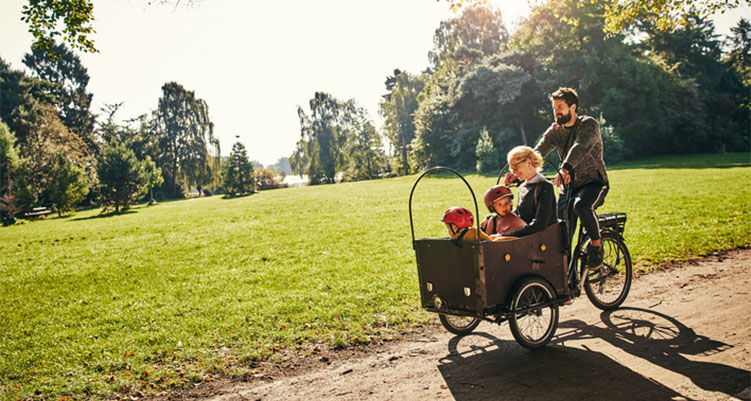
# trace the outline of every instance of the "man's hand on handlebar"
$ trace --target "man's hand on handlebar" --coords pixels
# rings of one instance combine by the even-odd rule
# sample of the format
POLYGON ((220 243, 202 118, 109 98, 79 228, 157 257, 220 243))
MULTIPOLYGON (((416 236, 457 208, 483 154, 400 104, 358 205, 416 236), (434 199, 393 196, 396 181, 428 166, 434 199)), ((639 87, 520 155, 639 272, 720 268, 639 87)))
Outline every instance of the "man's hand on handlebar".
POLYGON ((558 174, 556 174, 555 179, 555 184, 556 186, 560 186, 565 184, 569 184, 571 179, 570 174, 565 168, 561 168, 558 174))

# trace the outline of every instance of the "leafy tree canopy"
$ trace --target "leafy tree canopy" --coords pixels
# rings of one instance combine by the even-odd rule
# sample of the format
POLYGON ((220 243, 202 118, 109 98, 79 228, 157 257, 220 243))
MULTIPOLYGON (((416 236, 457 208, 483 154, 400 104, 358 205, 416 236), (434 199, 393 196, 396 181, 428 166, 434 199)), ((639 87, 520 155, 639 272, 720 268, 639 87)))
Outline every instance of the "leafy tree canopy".
POLYGON ((42 80, 47 81, 53 84, 48 87, 49 93, 57 99, 56 106, 64 124, 84 140, 87 144, 89 153, 94 153, 96 146, 93 135, 94 123, 94 117, 90 110, 92 99, 92 94, 87 92, 87 86, 90 78, 87 70, 81 62, 80 58, 63 43, 54 45, 55 56, 51 57, 47 51, 40 49, 32 49, 32 53, 27 53, 23 59, 24 64, 31 70, 33 75, 42 80))
MULTIPOLYGON (((619 0, 575 0, 578 6, 583 7, 588 3, 599 4, 605 9, 605 23, 603 27, 604 31, 610 34, 616 34, 641 23, 645 23, 659 28, 664 31, 670 31, 680 26, 686 26, 691 22, 689 18, 694 13, 705 19, 717 12, 723 12, 734 9, 744 4, 751 4, 751 0, 631 0, 627 1, 619 0)), ((569 0, 530 0, 531 4, 535 6, 556 9, 560 10, 556 16, 562 20, 576 25, 580 22, 576 17, 564 12, 562 5, 571 1, 569 0)), ((457 12, 463 8, 487 4, 487 0, 442 0, 448 3, 451 10, 457 12)))
POLYGON ((59 57, 58 50, 54 42, 59 38, 66 42, 74 49, 92 53, 98 52, 90 36, 95 32, 91 24, 94 20, 93 9, 93 0, 29 0, 27 5, 23 5, 22 20, 29 26, 29 31, 33 36, 35 41, 32 45, 32 49, 48 53, 52 57, 59 57))

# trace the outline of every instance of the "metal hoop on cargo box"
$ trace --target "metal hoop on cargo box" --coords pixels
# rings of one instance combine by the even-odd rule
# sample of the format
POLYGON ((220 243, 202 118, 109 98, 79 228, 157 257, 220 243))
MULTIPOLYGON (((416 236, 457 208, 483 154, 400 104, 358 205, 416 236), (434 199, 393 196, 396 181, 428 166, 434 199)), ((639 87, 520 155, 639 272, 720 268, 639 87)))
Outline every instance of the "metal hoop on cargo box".
MULTIPOLYGON (((479 211, 475 195, 470 185, 462 175, 456 171, 450 168, 441 166, 437 166, 429 169, 422 173, 413 186, 410 193, 409 204, 409 213, 411 230, 413 249, 415 248, 415 241, 414 226, 412 212, 412 200, 415 189, 422 178, 431 173, 442 170, 451 172, 458 176, 466 185, 472 196, 475 209, 475 222, 478 233, 480 232, 480 226, 479 211)), ((480 244, 480 235, 478 234, 477 244, 480 244)))

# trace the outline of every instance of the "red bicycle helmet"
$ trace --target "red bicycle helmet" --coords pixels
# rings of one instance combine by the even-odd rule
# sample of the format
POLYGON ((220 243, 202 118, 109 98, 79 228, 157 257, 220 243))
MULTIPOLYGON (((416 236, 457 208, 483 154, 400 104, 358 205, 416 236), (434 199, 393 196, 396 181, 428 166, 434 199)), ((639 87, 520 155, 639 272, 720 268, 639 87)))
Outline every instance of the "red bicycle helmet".
POLYGON ((472 213, 467 209, 463 207, 452 207, 446 210, 440 222, 447 223, 452 223, 456 224, 459 229, 470 227, 473 225, 474 221, 472 213))
POLYGON ((494 213, 493 206, 496 201, 500 199, 506 197, 510 197, 513 201, 513 194, 507 186, 503 185, 497 185, 492 187, 487 190, 484 196, 484 201, 486 206, 491 213, 494 213))

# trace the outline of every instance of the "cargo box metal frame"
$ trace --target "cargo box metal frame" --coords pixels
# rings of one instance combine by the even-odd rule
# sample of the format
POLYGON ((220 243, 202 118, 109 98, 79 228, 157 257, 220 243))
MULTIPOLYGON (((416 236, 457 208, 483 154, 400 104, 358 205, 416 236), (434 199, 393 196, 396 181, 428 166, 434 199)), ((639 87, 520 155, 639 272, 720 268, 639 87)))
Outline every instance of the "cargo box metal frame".
MULTIPOLYGON (((568 251, 564 246, 564 224, 556 223, 541 232, 516 239, 498 242, 484 241, 458 243, 446 238, 435 239, 427 238, 415 239, 412 211, 412 202, 415 189, 422 178, 433 172, 443 170, 456 174, 469 187, 475 206, 475 215, 479 216, 476 198, 469 183, 457 171, 444 167, 434 167, 424 172, 415 183, 410 194, 409 209, 413 245, 416 255, 422 307, 428 311, 457 316, 469 316, 484 319, 492 315, 497 320, 506 320, 510 314, 521 312, 508 307, 516 286, 526 277, 537 276, 550 283, 556 293, 556 298, 550 303, 560 303, 570 299, 567 289, 568 265, 568 251)), ((477 217, 477 231, 481 229, 477 217)))

